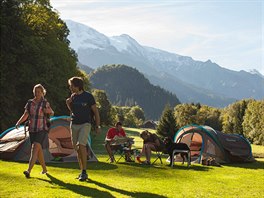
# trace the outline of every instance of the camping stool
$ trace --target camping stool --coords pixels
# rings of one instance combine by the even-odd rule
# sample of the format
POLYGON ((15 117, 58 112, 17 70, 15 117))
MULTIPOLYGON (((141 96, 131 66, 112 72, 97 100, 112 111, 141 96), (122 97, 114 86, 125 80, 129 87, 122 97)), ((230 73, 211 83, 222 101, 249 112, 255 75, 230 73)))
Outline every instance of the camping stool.
MULTIPOLYGON (((175 149, 175 151, 174 149, 172 154, 173 158, 174 158, 175 153, 187 153, 188 157, 187 161, 188 163, 188 168, 190 166, 191 162, 191 155, 190 150, 179 150, 175 149)), ((171 167, 175 166, 174 165, 174 159, 173 160, 173 164, 172 162, 171 167)))
POLYGON ((161 151, 156 151, 156 158, 152 163, 152 164, 156 164, 154 163, 159 159, 161 163, 162 164, 163 164, 162 160, 161 156, 162 158, 163 152, 161 151))

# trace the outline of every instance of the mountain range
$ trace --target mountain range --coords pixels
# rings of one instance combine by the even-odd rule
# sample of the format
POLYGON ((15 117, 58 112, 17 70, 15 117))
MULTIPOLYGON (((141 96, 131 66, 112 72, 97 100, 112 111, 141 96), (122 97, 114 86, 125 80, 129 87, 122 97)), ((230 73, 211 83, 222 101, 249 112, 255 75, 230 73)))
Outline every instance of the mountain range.
POLYGON ((126 34, 118 36, 108 37, 92 28, 85 25, 69 20, 65 20, 70 32, 68 38, 70 42, 70 46, 76 51, 80 63, 95 69, 103 65, 112 64, 124 64, 136 69, 144 75, 153 85, 157 85, 177 95, 177 96, 182 103, 199 102, 199 103, 217 107, 223 107, 237 100, 248 98, 260 99, 264 98, 264 77, 258 71, 248 72, 242 70, 238 72, 223 68, 210 60, 204 62, 194 60, 190 57, 186 56, 182 56, 177 54, 154 48, 140 45, 137 41, 126 34))

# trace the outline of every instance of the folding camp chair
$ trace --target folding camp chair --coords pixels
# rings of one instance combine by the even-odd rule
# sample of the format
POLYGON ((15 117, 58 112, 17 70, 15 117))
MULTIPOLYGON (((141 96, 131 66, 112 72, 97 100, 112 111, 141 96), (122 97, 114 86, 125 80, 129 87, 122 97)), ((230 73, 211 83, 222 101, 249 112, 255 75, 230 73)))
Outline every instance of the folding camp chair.
MULTIPOLYGON (((134 153, 138 150, 136 149, 131 149, 125 146, 123 147, 121 147, 117 149, 113 149, 112 152, 113 155, 116 163, 120 161, 123 157, 124 160, 126 160, 126 153, 130 152, 129 153, 131 158, 132 156, 132 161, 135 161, 134 156, 135 156, 134 153)), ((108 161, 110 160, 110 156, 107 160, 108 161)))
POLYGON ((162 160, 163 152, 161 151, 154 151, 156 152, 156 154, 155 152, 156 156, 155 160, 151 163, 154 164, 155 164, 157 160, 160 160, 161 164, 163 164, 162 160))
MULTIPOLYGON (((134 138, 121 137, 117 137, 113 142, 111 142, 110 148, 111 146, 112 153, 115 159, 115 162, 119 162, 123 157, 126 161, 126 154, 129 153, 132 157, 134 153, 134 149, 130 149, 129 146, 130 145, 134 144, 134 138), (116 161, 116 155, 119 155, 118 159, 116 161), (116 146, 116 148, 113 147, 116 146)), ((111 159, 109 157, 107 161, 111 159)))

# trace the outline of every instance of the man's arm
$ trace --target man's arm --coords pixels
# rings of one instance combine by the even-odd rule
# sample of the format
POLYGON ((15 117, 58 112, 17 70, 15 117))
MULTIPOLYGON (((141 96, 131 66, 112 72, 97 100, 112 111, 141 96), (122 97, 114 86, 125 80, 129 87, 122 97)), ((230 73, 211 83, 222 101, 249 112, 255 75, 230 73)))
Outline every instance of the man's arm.
POLYGON ((96 104, 95 104, 91 106, 91 108, 94 114, 95 118, 96 127, 96 131, 98 134, 101 130, 100 125, 100 119, 99 112, 96 106, 96 104))

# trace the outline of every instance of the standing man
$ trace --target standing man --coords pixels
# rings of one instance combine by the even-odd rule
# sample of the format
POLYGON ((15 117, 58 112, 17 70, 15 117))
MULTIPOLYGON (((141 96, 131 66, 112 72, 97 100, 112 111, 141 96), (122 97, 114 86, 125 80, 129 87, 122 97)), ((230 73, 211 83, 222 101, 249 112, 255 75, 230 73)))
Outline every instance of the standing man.
POLYGON ((84 90, 84 84, 82 78, 78 77, 73 77, 68 80, 69 87, 72 93, 71 97, 66 100, 67 107, 68 107, 71 113, 71 125, 70 123, 72 143, 74 148, 77 152, 77 155, 80 168, 82 172, 79 176, 79 181, 84 181, 88 178, 88 174, 86 173, 87 163, 87 152, 86 145, 88 144, 88 140, 89 134, 91 130, 91 121, 93 116, 95 116, 96 129, 96 133, 99 133, 101 129, 100 124, 100 119, 98 109, 97 109, 95 100, 92 94, 84 90))

